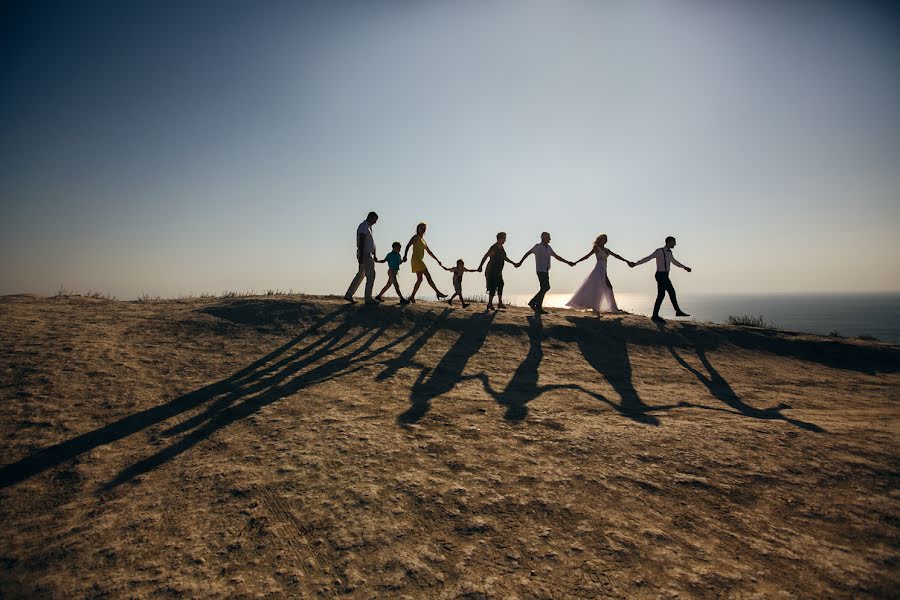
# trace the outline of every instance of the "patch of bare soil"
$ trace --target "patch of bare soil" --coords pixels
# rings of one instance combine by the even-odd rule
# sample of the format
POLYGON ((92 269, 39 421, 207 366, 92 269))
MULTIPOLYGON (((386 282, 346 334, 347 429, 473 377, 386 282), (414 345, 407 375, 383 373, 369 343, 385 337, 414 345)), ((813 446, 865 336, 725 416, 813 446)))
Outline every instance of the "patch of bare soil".
POLYGON ((671 323, 662 329, 637 316, 593 318, 563 310, 536 321, 524 308, 491 314, 434 304, 368 307, 326 298, 294 297, 135 303, 97 299, 18 296, 0 299, 0 597, 173 597, 648 598, 881 598, 898 597, 900 348, 891 345, 694 323, 671 323))

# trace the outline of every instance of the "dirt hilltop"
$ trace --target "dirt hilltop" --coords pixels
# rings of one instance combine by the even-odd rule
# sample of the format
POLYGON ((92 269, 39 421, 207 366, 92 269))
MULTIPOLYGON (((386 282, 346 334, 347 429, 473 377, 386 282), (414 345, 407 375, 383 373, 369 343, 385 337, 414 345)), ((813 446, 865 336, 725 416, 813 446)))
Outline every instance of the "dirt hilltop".
POLYGON ((898 598, 900 346, 682 321, 659 329, 643 316, 592 317, 560 310, 536 321, 525 308, 490 314, 424 302, 411 307, 348 305, 337 299, 301 296, 152 302, 10 296, 0 298, 0 361, 3 410, 0 414, 0 597, 124 597, 577 598, 898 598))

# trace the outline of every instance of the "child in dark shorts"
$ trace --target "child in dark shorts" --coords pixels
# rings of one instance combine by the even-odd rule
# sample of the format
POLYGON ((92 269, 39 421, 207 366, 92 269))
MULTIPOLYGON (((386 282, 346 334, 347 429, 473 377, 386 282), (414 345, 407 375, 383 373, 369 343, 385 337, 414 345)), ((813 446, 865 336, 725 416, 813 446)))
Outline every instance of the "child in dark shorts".
POLYGON ((444 267, 444 269, 453 273, 453 278, 454 294, 449 298, 448 305, 452 306, 452 300, 458 295, 464 309, 469 305, 464 301, 462 289, 462 280, 464 272, 477 272, 477 269, 469 269, 465 268, 463 259, 459 259, 457 262, 455 267, 444 267))
POLYGON ((392 245, 392 252, 387 254, 384 259, 376 262, 384 263, 388 263, 389 268, 388 275, 388 281, 382 290, 375 298, 378 302, 383 302, 382 295, 393 285, 400 300, 400 304, 407 304, 409 301, 404 298, 400 290, 397 277, 400 266, 403 260, 400 254, 401 244, 395 241, 392 245))

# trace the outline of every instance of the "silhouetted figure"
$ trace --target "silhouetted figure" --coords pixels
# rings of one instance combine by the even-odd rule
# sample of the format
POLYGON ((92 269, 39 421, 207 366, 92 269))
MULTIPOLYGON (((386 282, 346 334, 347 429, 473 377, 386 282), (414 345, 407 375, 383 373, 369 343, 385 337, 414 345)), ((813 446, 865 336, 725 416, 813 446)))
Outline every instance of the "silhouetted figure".
POLYGON ((404 298, 400 290, 398 279, 399 269, 403 259, 400 254, 401 244, 395 241, 392 245, 392 252, 388 253, 383 260, 376 262, 387 263, 389 267, 388 274, 388 281, 379 293, 374 299, 381 303, 383 294, 393 285, 401 304, 407 304, 410 302, 404 298))
POLYGON ((498 300, 498 308, 502 309, 506 307, 502 300, 502 295, 504 284, 502 276, 503 267, 506 262, 515 265, 515 263, 507 257, 504 245, 508 235, 504 232, 499 232, 496 236, 496 243, 491 246, 482 258, 477 271, 481 271, 486 260, 488 260, 487 268, 485 269, 486 289, 489 296, 485 311, 494 310, 493 299, 496 293, 498 300))
POLYGON ((626 341, 627 335, 623 330, 621 318, 613 319, 590 328, 586 317, 569 317, 568 320, 577 326, 582 319, 584 327, 582 332, 574 337, 586 361, 611 385, 620 398, 618 405, 596 394, 591 394, 606 402, 619 413, 638 422, 654 426, 659 425, 659 421, 650 411, 673 409, 673 406, 651 406, 644 403, 634 385, 632 368, 626 341))
POLYGON ((676 244, 676 239, 670 236, 665 239, 665 245, 657 249, 650 255, 636 262, 629 263, 630 268, 642 264, 656 258, 656 277, 658 292, 654 307, 652 321, 664 323, 664 319, 659 316, 659 311, 666 293, 668 292, 670 300, 676 312, 676 317, 686 317, 690 315, 681 310, 678 304, 675 290, 669 277, 670 268, 672 264, 691 272, 690 268, 677 261, 672 254, 671 250, 676 244))
POLYGON ((514 372, 512 378, 503 391, 493 394, 497 401, 506 407, 505 419, 509 421, 521 421, 525 419, 528 413, 527 404, 543 392, 562 386, 539 386, 538 381, 538 370, 543 358, 542 341, 543 334, 540 314, 529 318, 528 336, 529 340, 529 349, 527 355, 514 372))
MULTIPOLYGON (((668 350, 678 363, 705 385, 713 396, 742 415, 751 418, 781 420, 810 431, 823 432, 822 428, 815 424, 792 418, 782 414, 783 410, 792 408, 789 404, 784 403, 761 409, 752 406, 741 400, 731 386, 714 367, 708 358, 707 351, 715 346, 707 346, 699 340, 694 343, 693 348, 706 374, 690 365, 675 349, 671 344, 666 345, 668 350)), ((685 323, 682 331, 688 339, 696 337, 697 328, 685 323)))
POLYGON ((493 319, 493 314, 485 318, 469 319, 461 321, 462 329, 458 338, 434 367, 422 366, 419 375, 413 384, 410 394, 410 407, 396 419, 402 424, 411 424, 419 421, 429 412, 431 400, 454 389, 458 383, 471 379, 482 379, 478 374, 464 375, 467 362, 480 350, 487 338, 493 319))
POLYGON ((575 265, 593 255, 597 258, 595 267, 576 290, 566 305, 576 309, 590 309, 599 317, 601 312, 619 312, 612 286, 607 274, 607 267, 608 257, 612 256, 628 264, 628 261, 605 247, 609 237, 605 234, 601 234, 595 240, 592 248, 583 258, 576 260, 575 265))
POLYGON ((453 299, 458 295, 464 309, 468 306, 464 299, 462 289, 462 279, 465 272, 477 272, 477 270, 469 269, 465 268, 465 265, 463 259, 459 259, 455 267, 443 267, 444 269, 453 273, 453 278, 454 294, 448 299, 448 305, 452 306, 453 299))
POLYGON ((384 362, 384 369, 374 378, 378 381, 384 381, 394 377, 401 369, 412 368, 421 370, 426 368, 424 363, 416 360, 417 353, 430 342, 433 337, 446 323, 448 316, 452 312, 450 308, 444 308, 442 312, 434 318, 430 310, 418 318, 410 334, 416 336, 413 340, 399 355, 395 356, 384 362))
POLYGON ((357 248, 356 253, 358 265, 358 271, 347 290, 344 299, 351 303, 356 303, 353 297, 364 276, 366 280, 365 293, 365 303, 370 304, 378 304, 372 296, 375 274, 376 249, 371 227, 378 221, 378 215, 373 210, 358 227, 356 239, 357 248))
POLYGON ((423 276, 425 277, 439 299, 445 298, 447 295, 439 291, 432 279, 424 262, 424 255, 426 251, 441 267, 441 262, 432 252, 424 241, 424 237, 427 227, 426 223, 419 223, 416 228, 416 232, 410 239, 405 249, 404 254, 403 261, 406 262, 410 246, 414 247, 411 264, 411 271, 416 274, 417 279, 412 292, 409 297, 409 301, 414 303, 416 294, 422 282, 423 276))
POLYGON ((573 267, 574 263, 558 256, 549 245, 551 237, 548 232, 541 233, 541 241, 529 250, 525 254, 519 262, 514 264, 518 268, 530 254, 534 254, 535 260, 536 271, 540 287, 538 293, 527 303, 537 314, 547 314, 542 305, 545 296, 550 287, 549 279, 550 259, 553 257, 573 267))
POLYGON ((479 375, 485 390, 496 402, 506 408, 504 419, 513 422, 524 421, 528 414, 528 403, 547 392, 558 390, 572 390, 590 393, 579 385, 574 383, 564 384, 539 384, 539 369, 544 355, 542 349, 543 325, 540 314, 528 317, 529 326, 527 332, 529 340, 529 346, 527 354, 514 371, 510 380, 502 390, 494 390, 489 378, 484 372, 479 375))

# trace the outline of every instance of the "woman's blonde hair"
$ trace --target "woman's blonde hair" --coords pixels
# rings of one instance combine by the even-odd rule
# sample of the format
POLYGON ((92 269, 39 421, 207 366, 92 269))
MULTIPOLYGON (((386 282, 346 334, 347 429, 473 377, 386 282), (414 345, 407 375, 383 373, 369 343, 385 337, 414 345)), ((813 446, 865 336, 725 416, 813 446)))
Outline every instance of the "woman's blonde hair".
POLYGON ((597 247, 601 246, 607 242, 608 241, 608 237, 605 233, 597 236, 594 242, 594 246, 597 247))

